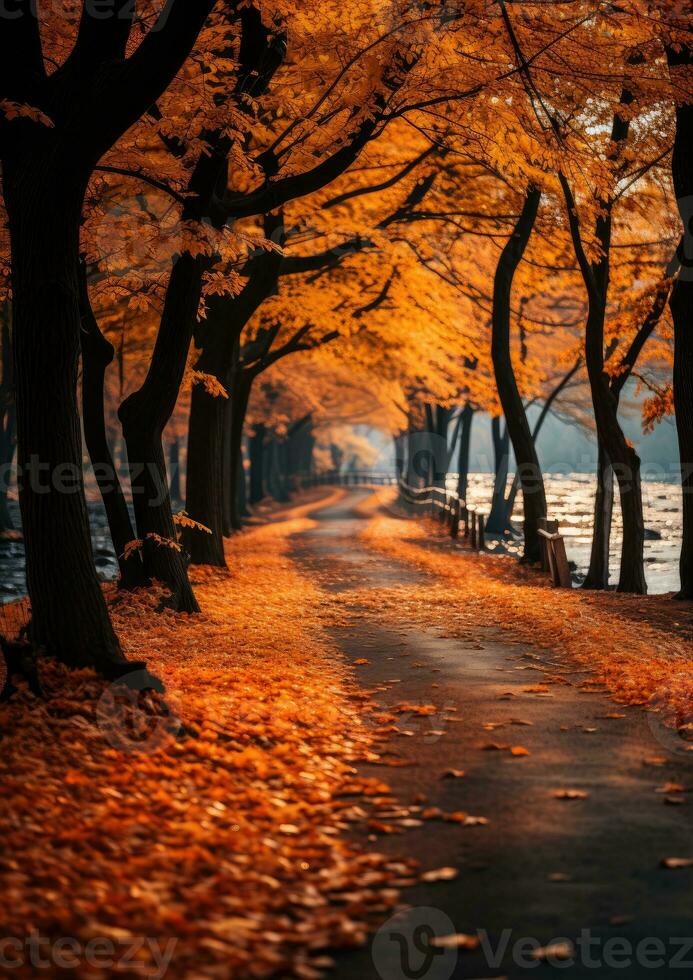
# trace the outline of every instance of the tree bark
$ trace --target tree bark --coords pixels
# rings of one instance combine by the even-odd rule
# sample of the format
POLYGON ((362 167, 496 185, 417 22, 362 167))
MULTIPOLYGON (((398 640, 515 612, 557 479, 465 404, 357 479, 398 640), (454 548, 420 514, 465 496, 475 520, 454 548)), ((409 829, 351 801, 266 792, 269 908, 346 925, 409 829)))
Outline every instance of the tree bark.
MULTIPOLYGON (((618 591, 645 594, 647 590, 644 572, 644 527, 640 473, 640 458, 628 443, 618 421, 618 395, 605 371, 604 332, 609 287, 613 197, 605 197, 599 201, 600 212, 595 224, 595 236, 600 245, 601 255, 597 261, 590 261, 583 245, 577 210, 571 189, 564 175, 558 174, 566 202, 568 220, 575 252, 587 292, 588 310, 585 337, 585 356, 599 441, 602 451, 610 460, 619 488, 623 525, 623 538, 618 591)), ((616 112, 612 121, 610 159, 616 161, 627 138, 630 123, 626 112, 616 112)), ((624 109, 633 103, 633 95, 626 85, 623 90, 620 102, 624 109)), ((631 60, 632 64, 640 63, 643 55, 636 53, 631 60)))
POLYGON ((492 325, 492 357, 497 387, 516 461, 524 503, 524 561, 533 563, 540 561, 540 546, 537 520, 546 517, 546 502, 543 478, 536 450, 513 370, 510 341, 510 304, 513 279, 523 255, 535 223, 541 195, 539 190, 530 188, 526 195, 521 214, 499 260, 494 281, 492 325))
POLYGON ((243 445, 241 440, 237 464, 237 478, 236 485, 238 513, 241 519, 251 516, 248 506, 248 493, 246 472, 244 464, 243 445))
MULTIPOLYGON (((644 527, 640 475, 640 460, 634 449, 628 443, 617 419, 618 399, 610 387, 608 378, 603 369, 605 302, 606 289, 604 289, 604 300, 590 291, 586 336, 586 360, 601 452, 609 459, 619 487, 623 524, 623 538, 618 591, 646 594, 647 588, 644 573, 644 527)), ((606 534, 606 526, 601 535, 606 534)), ((601 542, 602 554, 604 546, 601 542)))
POLYGON ((101 495, 120 572, 119 586, 124 589, 132 589, 148 584, 140 552, 136 551, 126 558, 126 547, 136 537, 106 434, 104 407, 105 371, 114 358, 114 348, 101 333, 89 300, 85 268, 82 263, 80 270, 81 347, 82 355, 82 407, 84 435, 96 481, 101 495))
POLYGON ((223 501, 224 425, 226 410, 226 399, 222 396, 211 396, 202 384, 194 384, 192 394, 189 422, 188 460, 186 498, 186 509, 189 517, 205 526, 211 533, 195 528, 186 528, 183 537, 192 564, 200 564, 226 568, 223 535, 224 524, 223 501))
POLYGON ((594 521, 589 568, 582 586, 586 589, 600 590, 607 589, 609 585, 610 543, 614 496, 614 472, 608 457, 600 441, 598 440, 597 486, 594 507, 594 521))
POLYGON ((159 329, 147 376, 142 386, 121 404, 119 414, 127 447, 131 483, 138 536, 144 543, 144 559, 147 573, 160 581, 171 590, 171 604, 181 612, 198 612, 199 608, 188 578, 186 555, 177 548, 162 441, 163 431, 174 410, 185 369, 202 286, 202 260, 185 253, 178 258, 172 270, 159 329))
POLYGON ((180 439, 176 436, 170 440, 169 449, 169 493, 173 503, 182 503, 181 479, 180 444, 180 439))
MULTIPOLYGON (((674 325, 674 355, 673 388, 681 471, 683 508, 682 512, 683 532, 680 565, 681 588, 678 597, 682 599, 693 599, 693 103, 685 102, 676 107, 676 131, 672 161, 673 184, 684 229, 684 236, 679 251, 681 268, 672 290, 670 304, 674 325)), ((690 71, 693 67, 693 45, 680 45, 680 50, 667 49, 667 56, 670 67, 690 71)))
POLYGON ((266 427, 261 423, 255 425, 254 430, 248 441, 248 447, 250 466, 250 486, 249 501, 251 505, 261 502, 265 497, 264 480, 264 456, 266 427))
POLYGON ((12 467, 16 446, 16 418, 13 373, 13 360, 10 325, 10 303, 4 302, 1 313, 2 319, 1 325, 2 375, 0 382, 0 532, 14 530, 14 523, 9 510, 7 499, 12 467))
POLYGON ((508 522, 507 516, 506 491, 509 469, 509 459, 510 441, 507 424, 503 429, 500 417, 494 416, 491 423, 494 454, 494 484, 491 509, 486 526, 488 534, 503 535, 506 530, 508 522))
POLYGON ((17 416, 19 495, 25 546, 27 583, 32 611, 30 638, 66 664, 77 667, 93 666, 107 674, 122 673, 127 667, 109 618, 106 604, 94 566, 82 472, 82 449, 77 400, 77 375, 80 350, 79 267, 79 231, 82 202, 88 176, 72 162, 62 171, 48 153, 29 153, 4 162, 3 181, 5 204, 8 212, 12 254, 14 372, 17 416))
POLYGON ((468 401, 462 412, 462 421, 459 439, 458 470, 458 485, 457 490, 460 501, 466 501, 467 497, 472 427, 475 411, 468 401))
POLYGON ((239 494, 242 460, 242 444, 245 422, 253 379, 239 366, 232 387, 232 398, 231 419, 229 439, 229 459, 230 463, 229 484, 231 525, 234 530, 240 530, 242 526, 241 502, 239 494))
MULTIPOLYGON (((693 599, 693 369, 693 281, 679 279, 674 287, 670 304, 674 323, 674 382, 673 386, 682 483, 682 513, 683 529, 680 568, 681 589, 677 596, 682 599, 693 599)), ((689 266, 687 275, 693 275, 693 269, 689 266)))

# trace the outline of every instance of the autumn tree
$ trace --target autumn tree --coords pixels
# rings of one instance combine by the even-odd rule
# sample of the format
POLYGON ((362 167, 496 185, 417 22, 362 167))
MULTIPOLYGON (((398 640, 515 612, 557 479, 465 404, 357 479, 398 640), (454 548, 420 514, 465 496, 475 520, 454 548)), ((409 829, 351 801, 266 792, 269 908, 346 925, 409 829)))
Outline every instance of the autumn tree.
POLYGON ((132 3, 116 3, 110 17, 103 19, 91 4, 82 4, 76 36, 71 37, 58 11, 42 26, 33 3, 19 1, 13 18, 4 20, 0 41, 0 147, 3 195, 9 223, 12 267, 13 325, 20 503, 26 551, 27 582, 32 604, 32 639, 72 665, 92 664, 109 673, 123 672, 124 660, 110 622, 93 564, 81 469, 81 450, 76 388, 80 346, 79 277, 79 228, 86 187, 97 162, 159 97, 183 64, 214 4, 212 0, 194 4, 173 0, 138 43, 130 40, 136 16, 132 3))

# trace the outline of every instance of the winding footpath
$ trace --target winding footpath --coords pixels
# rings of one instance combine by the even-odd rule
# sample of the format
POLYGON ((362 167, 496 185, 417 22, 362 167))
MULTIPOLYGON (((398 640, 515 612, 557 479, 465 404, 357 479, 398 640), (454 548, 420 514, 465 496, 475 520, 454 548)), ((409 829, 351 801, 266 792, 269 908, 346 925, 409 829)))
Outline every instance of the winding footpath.
POLYGON ((489 824, 464 825, 440 820, 410 820, 405 833, 375 834, 367 846, 396 857, 411 856, 442 881, 419 882, 402 893, 410 908, 383 925, 366 949, 338 957, 335 977, 434 980, 525 977, 612 978, 693 977, 693 868, 663 868, 664 858, 693 858, 693 792, 693 761, 693 755, 676 747, 642 709, 622 709, 604 694, 580 691, 568 664, 556 656, 513 642, 507 631, 480 630, 476 641, 451 639, 443 621, 435 631, 378 616, 378 592, 396 586, 417 592, 432 584, 422 572, 370 551, 358 536, 369 520, 353 509, 369 495, 361 490, 312 513, 313 528, 295 537, 292 558, 321 588, 338 596, 341 616, 329 631, 348 663, 358 662, 358 677, 385 711, 403 702, 437 706, 434 715, 400 717, 384 748, 405 765, 362 765, 361 772, 387 782, 404 806, 414 807, 483 816, 489 824), (436 946, 430 937, 462 933, 461 947, 436 946), (543 671, 564 674, 567 682, 542 690, 543 671), (556 798, 562 789, 576 798, 556 798), (372 601, 358 601, 365 589, 372 601))

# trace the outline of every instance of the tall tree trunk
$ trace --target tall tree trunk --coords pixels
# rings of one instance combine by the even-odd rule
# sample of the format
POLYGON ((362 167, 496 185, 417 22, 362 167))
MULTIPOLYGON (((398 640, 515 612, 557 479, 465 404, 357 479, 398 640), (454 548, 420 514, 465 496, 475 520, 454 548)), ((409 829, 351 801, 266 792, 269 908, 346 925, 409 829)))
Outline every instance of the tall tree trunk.
POLYGON ((531 188, 526 195, 521 214, 499 260, 494 281, 492 328, 492 356, 497 387, 516 461, 524 503, 524 561, 537 562, 540 558, 540 546, 537 520, 546 517, 546 501, 543 479, 536 450, 513 369, 510 340, 510 306, 513 278, 523 255, 535 223, 541 195, 539 190, 531 188))
POLYGON ((180 440, 178 436, 174 436, 169 443, 169 465, 168 469, 169 477, 169 491, 172 502, 178 504, 182 502, 181 477, 180 440))
POLYGON ((88 294, 86 271, 82 263, 80 270, 80 289, 82 372, 82 410, 85 441, 106 514, 111 537, 120 570, 120 588, 131 589, 146 585, 148 581, 139 550, 126 557, 126 547, 136 537, 106 434, 104 403, 105 371, 114 359, 114 348, 102 334, 93 312, 88 294))
POLYGON ((159 329, 147 376, 141 388, 127 397, 120 407, 119 414, 127 447, 132 492, 138 536, 144 543, 144 559, 147 572, 171 590, 171 604, 181 612, 199 612, 199 607, 188 578, 186 554, 175 547, 176 535, 171 506, 162 440, 163 431, 174 410, 184 373, 202 287, 202 259, 184 252, 176 261, 172 270, 159 329))
MULTIPOLYGON (((684 102, 676 108, 676 131, 672 163, 673 185, 684 227, 684 237, 680 248, 681 268, 671 294, 670 303, 674 324, 674 360, 673 387, 682 480, 683 510, 683 532, 680 565, 681 587, 678 598, 693 599, 693 102, 684 102)), ((667 49, 669 67, 690 73, 693 68, 693 46, 689 43, 680 46, 679 50, 667 49)))
POLYGON ((421 465, 420 453, 421 433, 415 429, 413 419, 410 418, 409 426, 407 432, 407 449, 406 472, 406 481, 407 485, 413 488, 423 485, 423 481, 422 476, 419 470, 421 465))
POLYGON ((594 508, 594 521, 589 568, 582 587, 586 589, 604 590, 608 588, 609 578, 610 541, 613 511, 614 493, 614 473, 608 456, 598 439, 597 483, 594 508))
MULTIPOLYGON (((538 443, 538 439, 545 421, 549 414, 554 403, 583 364, 582 357, 578 357, 575 363, 563 377, 545 400, 532 432, 532 437, 536 447, 538 443)), ((515 472, 506 503, 506 517, 508 528, 512 530, 511 524, 516 498, 520 483, 518 473, 515 472)))
POLYGON ((186 509, 189 517, 205 526, 211 533, 195 528, 186 528, 183 539, 192 564, 226 568, 223 535, 224 525, 223 502, 224 425, 227 399, 220 395, 214 396, 208 393, 203 384, 194 384, 190 406, 186 495, 186 509))
POLYGON ((82 447, 77 398, 77 378, 80 349, 79 270, 79 227, 86 176, 74 165, 59 173, 47 153, 4 161, 3 184, 12 248, 13 338, 18 447, 19 495, 25 546, 27 583, 32 608, 31 639, 67 664, 78 667, 93 666, 107 674, 123 673, 126 664, 113 629, 94 566, 82 471, 82 447))
MULTIPOLYGON (((602 251, 597 261, 590 261, 582 241, 577 207, 565 175, 558 173, 566 202, 568 220, 575 251, 588 296, 588 312, 585 336, 585 356, 599 441, 603 452, 609 458, 618 484, 623 523, 623 538, 618 591, 646 594, 647 589, 644 572, 644 527, 640 473, 640 458, 627 441, 618 421, 618 397, 604 368, 605 360, 604 331, 610 278, 613 196, 605 196, 598 201, 599 213, 595 223, 595 237, 602 251)), ((612 121, 610 159, 617 162, 628 136, 630 123, 626 108, 633 103, 633 95, 628 86, 624 86, 620 102, 621 110, 615 113, 612 121)), ((629 60, 629 64, 639 64, 644 56, 636 51, 629 60)))
POLYGON ((143 541, 143 556, 146 573, 163 584, 171 591, 169 603, 175 610, 191 613, 200 611, 190 583, 187 570, 187 556, 178 543, 169 494, 162 440, 163 427, 158 427, 152 433, 148 419, 139 419, 128 412, 123 422, 135 516, 139 538, 143 541))
POLYGON ((507 425, 503 428, 500 417, 494 416, 491 423, 494 454, 494 484, 491 509, 486 525, 486 529, 490 534, 503 535, 507 527, 506 489, 509 469, 509 455, 510 443, 507 425))
POLYGON ((432 443, 432 460, 433 466, 432 485, 445 490, 449 459, 448 444, 448 431, 452 410, 443 406, 437 405, 434 410, 433 421, 434 425, 432 443))
POLYGON ((2 320, 0 327, 1 335, 2 378, 0 380, 0 532, 14 530, 14 524, 9 509, 7 500, 16 445, 16 418, 13 373, 13 359, 10 324, 11 310, 9 302, 5 302, 0 309, 2 320))
POLYGON ((466 501, 468 490, 468 485, 472 427, 475 411, 468 401, 462 411, 462 421, 459 442, 458 467, 458 483, 457 492, 460 500, 466 501))
POLYGON ((274 454, 274 484, 273 495, 276 501, 280 503, 286 503, 290 502, 289 479, 288 461, 289 451, 289 441, 285 438, 281 440, 277 439, 274 442, 275 451, 274 454))
POLYGON ((0 532, 15 530, 14 523, 8 504, 8 493, 10 482, 13 462, 16 446, 15 434, 16 428, 16 420, 14 400, 5 407, 5 419, 0 421, 0 532))
POLYGON ((236 496, 238 513, 241 519, 251 516, 248 506, 248 493, 246 472, 244 464, 243 445, 241 440, 241 445, 239 449, 237 468, 236 496))
POLYGON ((264 459, 266 427, 260 423, 255 425, 253 432, 248 441, 248 447, 250 466, 250 486, 249 501, 251 505, 261 502, 265 497, 264 476, 264 459))
POLYGON ((640 475, 640 461, 636 452, 628 443, 618 421, 618 399, 610 387, 608 378, 603 369, 605 304, 591 292, 589 298, 589 309, 586 334, 586 359, 601 452, 610 460, 619 488, 623 525, 623 540, 618 591, 645 594, 647 589, 644 573, 644 527, 640 475))
MULTIPOLYGON (((681 589, 677 596, 682 599, 693 599, 693 367, 693 263, 686 271, 690 279, 679 278, 674 287, 670 303, 674 324, 674 398, 682 480, 682 513, 683 529, 680 562, 681 589)), ((688 237, 689 247, 693 239, 688 237)))
POLYGON ((405 444, 406 434, 401 432, 393 435, 394 462, 395 468, 395 475, 398 483, 402 481, 404 477, 404 472, 406 453, 405 444))
POLYGON ((229 537, 233 531, 231 520, 232 493, 230 489, 231 459, 230 438, 231 432, 232 398, 226 400, 224 416, 223 459, 222 477, 223 491, 223 533, 225 537, 229 537))
POLYGON ((229 451, 230 467, 229 482, 231 525, 234 530, 240 530, 242 526, 241 500, 239 495, 242 461, 242 445, 245 423, 252 385, 252 376, 239 367, 235 375, 231 392, 232 401, 229 451))

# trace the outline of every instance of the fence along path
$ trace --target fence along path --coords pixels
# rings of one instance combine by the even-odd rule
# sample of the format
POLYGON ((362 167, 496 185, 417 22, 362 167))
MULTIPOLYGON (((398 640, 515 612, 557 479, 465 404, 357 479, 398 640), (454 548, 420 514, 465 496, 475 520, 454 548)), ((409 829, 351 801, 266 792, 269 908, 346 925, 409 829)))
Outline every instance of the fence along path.
MULTIPOLYGON (((299 479, 299 485, 303 488, 327 485, 346 486, 398 486, 401 501, 413 512, 431 517, 446 525, 452 538, 457 539, 462 535, 474 551, 486 551, 485 529, 486 515, 476 508, 470 506, 454 492, 437 486, 413 487, 392 474, 364 471, 351 471, 344 473, 328 471, 299 479)), ((565 541, 559 530, 559 522, 546 518, 539 521, 539 531, 542 553, 541 564, 542 570, 548 573, 554 586, 562 588, 572 588, 572 578, 566 552, 565 541)))

